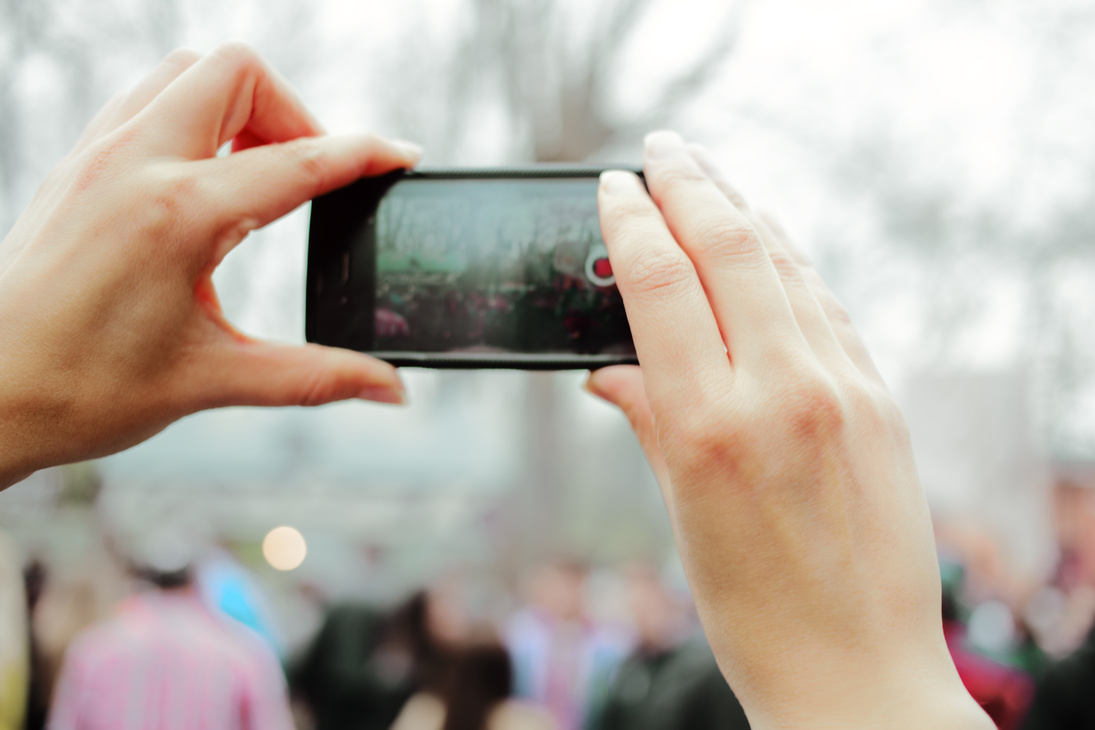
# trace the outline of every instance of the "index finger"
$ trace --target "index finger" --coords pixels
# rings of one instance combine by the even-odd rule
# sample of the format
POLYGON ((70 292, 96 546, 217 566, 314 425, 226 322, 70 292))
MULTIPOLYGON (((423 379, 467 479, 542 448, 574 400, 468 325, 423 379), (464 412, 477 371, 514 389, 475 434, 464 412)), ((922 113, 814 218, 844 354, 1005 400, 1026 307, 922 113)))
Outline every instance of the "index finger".
POLYGON ((602 232, 624 304, 640 364, 648 397, 655 413, 707 397, 730 373, 729 359, 712 310, 692 262, 672 237, 660 213, 633 172, 610 171, 602 174, 598 195, 598 203, 602 232))
POLYGON ((155 127, 160 131, 153 141, 164 151, 191 159, 211 158, 224 143, 245 132, 248 138, 268 142, 280 142, 322 134, 323 130, 286 81, 263 61, 255 51, 243 44, 227 43, 208 54, 188 69, 151 102, 142 114, 161 118, 167 123, 155 127))

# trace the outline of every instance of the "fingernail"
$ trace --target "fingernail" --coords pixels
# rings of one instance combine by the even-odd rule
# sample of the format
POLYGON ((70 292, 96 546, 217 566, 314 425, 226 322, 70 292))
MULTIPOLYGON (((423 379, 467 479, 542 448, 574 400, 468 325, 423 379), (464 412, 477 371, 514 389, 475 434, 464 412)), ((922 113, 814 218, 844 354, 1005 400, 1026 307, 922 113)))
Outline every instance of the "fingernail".
POLYGON ((600 187, 604 192, 615 195, 637 195, 643 193, 643 188, 636 175, 627 171, 611 170, 600 173, 600 187))
POLYGON ((683 151, 684 147, 683 139, 677 133, 669 131, 656 131, 645 136, 644 145, 645 156, 649 158, 658 158, 667 157, 679 154, 683 151))
POLYGON ((363 389, 358 395, 359 399, 375 402, 398 405, 406 405, 408 401, 407 395, 402 386, 370 386, 363 389))
POLYGON ((424 152, 424 148, 420 145, 416 143, 404 140, 392 140, 391 144, 402 152, 407 156, 412 158, 416 161, 421 158, 424 152))

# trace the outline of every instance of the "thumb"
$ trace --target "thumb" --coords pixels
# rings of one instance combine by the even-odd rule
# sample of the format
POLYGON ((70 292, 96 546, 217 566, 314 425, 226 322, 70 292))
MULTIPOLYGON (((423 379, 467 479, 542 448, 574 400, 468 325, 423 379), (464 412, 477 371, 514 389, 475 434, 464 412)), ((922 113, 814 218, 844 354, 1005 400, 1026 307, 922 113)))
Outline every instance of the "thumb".
POLYGON ((408 401, 405 390, 394 367, 380 360, 352 351, 314 345, 292 346, 256 341, 236 341, 227 346, 215 366, 206 375, 206 382, 212 383, 215 390, 213 399, 220 405, 283 406, 313 406, 354 398, 390 404, 404 404, 408 401))
POLYGON ((672 504, 668 490, 670 485, 669 472, 665 459, 658 444, 652 411, 647 398, 641 368, 632 364, 606 367, 592 372, 584 388, 594 395, 618 407, 628 419, 659 483, 672 521, 673 515, 672 504))

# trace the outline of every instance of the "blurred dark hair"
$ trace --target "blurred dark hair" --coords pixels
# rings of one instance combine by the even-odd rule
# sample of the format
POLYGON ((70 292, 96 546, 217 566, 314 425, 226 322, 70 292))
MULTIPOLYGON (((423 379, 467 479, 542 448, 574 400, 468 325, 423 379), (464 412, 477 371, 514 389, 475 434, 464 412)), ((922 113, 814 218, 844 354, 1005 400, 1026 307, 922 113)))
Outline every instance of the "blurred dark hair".
POLYGON ((48 572, 45 564, 39 558, 34 558, 25 566, 23 575, 24 579, 25 593, 28 611, 33 612, 45 588, 48 578, 48 572))
POLYGON ((942 595, 942 621, 947 622, 959 621, 960 617, 958 608, 958 604, 954 596, 949 591, 945 591, 942 595))
POLYGON ((456 655, 453 670, 443 699, 446 709, 446 718, 443 730, 485 730, 491 711, 501 702, 511 696, 513 688, 512 665, 509 655, 503 645, 493 636, 487 636, 460 649, 456 655))
POLYGON ((417 591, 392 613, 385 628, 382 642, 398 645, 410 654, 413 666, 413 678, 418 689, 440 694, 451 671, 452 662, 451 651, 445 648, 431 633, 429 626, 429 598, 426 591, 417 591))
POLYGON ((552 568, 573 577, 582 578, 586 577, 591 571, 591 565, 589 561, 570 555, 559 555, 543 564, 547 567, 552 568))
POLYGON ((178 570, 164 572, 149 568, 141 568, 138 573, 140 577, 160 589, 172 589, 183 588, 190 585, 193 579, 193 574, 191 569, 189 567, 178 570))

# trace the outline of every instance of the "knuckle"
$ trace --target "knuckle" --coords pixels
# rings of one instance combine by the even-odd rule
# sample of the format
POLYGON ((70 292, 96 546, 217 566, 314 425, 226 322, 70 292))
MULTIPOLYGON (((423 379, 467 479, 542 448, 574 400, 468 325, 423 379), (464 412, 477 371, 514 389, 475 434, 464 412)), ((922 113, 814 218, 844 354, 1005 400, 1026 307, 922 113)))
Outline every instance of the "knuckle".
POLYGON ((620 196, 613 196, 610 203, 606 204, 602 198, 599 204, 604 236, 610 240, 617 237, 637 235, 640 231, 645 230, 650 224, 655 222, 650 202, 641 198, 635 198, 620 196))
POLYGON ((833 437, 843 431, 847 420, 845 404, 838 389, 832 381, 820 375, 811 375, 802 379, 799 384, 788 392, 782 405, 782 412, 791 436, 804 440, 811 441, 825 440, 833 437))
POLYGON ((146 203, 141 206, 144 218, 140 227, 146 232, 162 238, 189 219, 191 211, 202 209, 201 200, 202 196, 201 183, 195 175, 182 170, 154 171, 145 182, 147 193, 146 203))
POLYGON ((167 64, 180 66, 185 68, 197 62, 201 58, 201 54, 192 49, 184 47, 180 47, 172 50, 163 58, 163 63, 167 64))
POLYGON ((775 249, 769 249, 769 256, 773 266, 782 281, 787 282, 796 282, 802 279, 800 270, 796 261, 783 250, 775 249))
POLYGON ((163 174, 157 185, 156 198, 157 204, 166 209, 174 210, 188 206, 200 197, 201 183, 198 177, 184 170, 174 170, 163 174))
POLYGON ((911 443, 911 438, 904 414, 896 400, 883 385, 869 385, 865 388, 861 389, 859 409, 869 414, 875 421, 874 425, 877 431, 885 432, 889 434, 894 443, 907 445, 911 443))
POLYGON ((745 260, 754 259, 760 248, 760 242, 754 230, 748 224, 727 217, 719 216, 698 222, 694 230, 695 238, 707 255, 724 262, 738 264, 745 260))
POLYGON ((836 391, 846 412, 852 415, 882 413, 882 399, 878 397, 880 395, 872 385, 864 381, 862 377, 849 373, 836 379, 835 383, 836 391))
POLYGON ((686 424, 680 427, 678 437, 685 443, 689 445, 689 449, 694 459, 698 459, 706 462, 712 459, 720 459, 726 453, 727 444, 734 441, 731 426, 720 419, 709 417, 696 417, 688 420, 686 424))
POLYGON ((671 444, 677 445, 675 459, 679 467, 687 476, 685 481, 703 481, 712 474, 732 474, 743 449, 748 449, 749 433, 744 421, 727 417, 723 414, 700 411, 694 411, 691 418, 673 428, 671 432, 665 434, 671 444))
POLYGON ((242 70, 249 69, 262 65, 261 57, 251 45, 241 41, 234 40, 222 43, 213 51, 214 55, 225 61, 233 68, 242 70))
POLYGON ((635 256, 622 274, 628 289, 633 292, 641 294, 650 294, 676 290, 694 285, 695 273, 691 263, 683 253, 666 250, 644 252, 635 256))
POLYGON ((699 184, 711 185, 711 180, 698 169, 687 165, 674 165, 657 171, 656 176, 657 188, 667 190, 699 184))
POLYGON ((82 193, 106 183, 112 179, 112 171, 120 164, 125 164, 129 157, 134 134, 133 130, 120 129, 100 139, 84 150, 73 160, 71 190, 76 193, 82 193))
POLYGON ((336 383, 334 375, 329 371, 319 371, 312 374, 304 381, 296 399, 296 404, 305 407, 312 407, 322 405, 331 402, 336 383))
POLYGON ((323 186, 328 169, 326 148, 317 137, 301 137, 281 145, 282 150, 290 156, 291 164, 317 193, 323 186))
POLYGON ((896 400, 888 390, 882 385, 878 384, 872 386, 872 404, 880 413, 884 419, 904 426, 905 422, 904 414, 896 400))
POLYGON ((840 394, 846 416, 860 432, 865 431, 887 437, 890 443, 911 450, 911 438, 904 415, 896 400, 883 384, 867 380, 860 376, 848 376, 840 383, 840 394))

